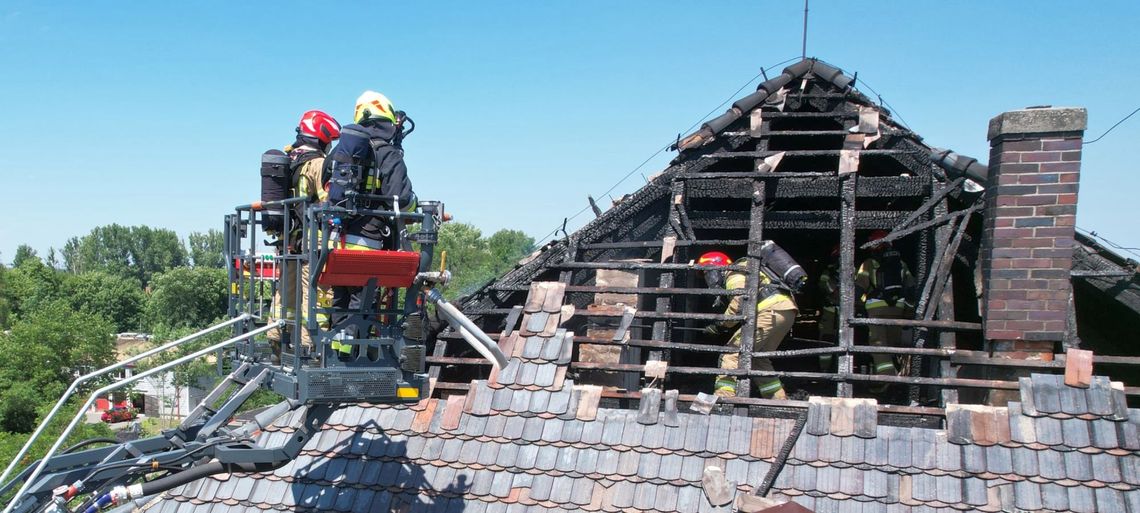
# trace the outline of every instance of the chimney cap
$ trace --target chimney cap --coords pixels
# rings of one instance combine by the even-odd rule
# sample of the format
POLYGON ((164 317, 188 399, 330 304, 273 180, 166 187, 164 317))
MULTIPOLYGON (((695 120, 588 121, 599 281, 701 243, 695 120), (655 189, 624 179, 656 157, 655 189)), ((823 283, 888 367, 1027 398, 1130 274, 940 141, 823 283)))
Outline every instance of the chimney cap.
POLYGON ((989 121, 988 139, 992 140, 1005 135, 1037 133, 1041 134, 1071 132, 1083 132, 1087 127, 1087 109, 1080 107, 1055 107, 1043 106, 1005 112, 996 116, 989 121))

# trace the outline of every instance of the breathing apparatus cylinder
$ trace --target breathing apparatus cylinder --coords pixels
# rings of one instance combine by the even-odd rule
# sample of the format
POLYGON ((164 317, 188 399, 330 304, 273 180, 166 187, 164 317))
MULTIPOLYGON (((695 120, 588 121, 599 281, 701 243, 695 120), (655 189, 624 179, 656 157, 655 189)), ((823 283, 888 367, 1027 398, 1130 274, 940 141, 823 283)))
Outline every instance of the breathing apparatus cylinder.
MULTIPOLYGON (((282 150, 272 149, 263 153, 261 160, 261 202, 268 202, 281 201, 288 198, 292 181, 289 157, 282 150)), ((284 227, 284 216, 285 210, 283 206, 277 206, 265 210, 262 219, 262 226, 265 231, 281 232, 284 227)))
POLYGON ((762 243, 758 255, 761 265, 765 267, 785 286, 794 292, 799 291, 808 281, 807 274, 797 262, 784 250, 773 241, 769 240, 762 243))

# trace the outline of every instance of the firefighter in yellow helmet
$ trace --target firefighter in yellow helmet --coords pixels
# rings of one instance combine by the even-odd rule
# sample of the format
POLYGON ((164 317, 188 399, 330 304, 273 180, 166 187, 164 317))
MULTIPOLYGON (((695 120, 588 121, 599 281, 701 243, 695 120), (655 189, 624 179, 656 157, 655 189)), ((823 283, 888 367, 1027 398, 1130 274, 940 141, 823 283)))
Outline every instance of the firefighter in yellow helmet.
MULTIPOLYGON (((414 123, 385 96, 375 91, 365 91, 356 101, 354 112, 354 124, 343 126, 339 141, 327 158, 325 173, 329 189, 329 202, 334 205, 344 201, 348 192, 352 191, 387 198, 382 202, 378 201, 365 207, 383 210, 399 209, 405 211, 415 210, 416 199, 403 157, 402 140, 414 127, 414 123)), ((343 218, 335 243, 340 247, 351 249, 405 249, 394 247, 394 231, 404 229, 389 219, 365 216, 343 218)), ((338 309, 359 309, 362 300, 360 287, 333 287, 333 306, 338 309)), ((356 337, 355 326, 346 328, 346 335, 356 337)), ((334 326, 342 319, 338 316, 333 319, 334 326)))
MULTIPOLYGON (((756 323, 753 347, 755 351, 775 351, 790 331, 797 315, 798 309, 790 292, 778 286, 763 270, 759 276, 760 289, 757 296, 756 323)), ((722 277, 723 271, 708 270, 704 272, 706 281, 710 287, 724 286, 726 290, 744 289, 748 275, 740 271, 732 271, 722 277)), ((739 349, 743 332, 739 321, 719 321, 706 326, 706 333, 716 336, 730 329, 736 328, 728 342, 730 346, 739 349)), ((761 395, 766 398, 785 399, 786 395, 780 378, 762 377, 755 380, 761 395)), ((714 394, 723 397, 735 397, 737 393, 737 377, 721 375, 716 377, 714 394)), ((714 251, 703 254, 698 263, 702 265, 727 266, 732 264, 732 260, 723 253, 714 251)), ((739 369, 739 352, 723 353, 720 360, 720 369, 739 369)), ((732 297, 723 315, 732 316, 740 314, 742 305, 742 296, 738 295, 732 297)), ((753 370, 770 371, 775 370, 769 358, 753 358, 751 366, 753 370)), ((746 263, 746 259, 739 259, 737 265, 746 263)))
MULTIPOLYGON (((914 307, 911 303, 915 285, 914 277, 899 253, 887 241, 870 246, 871 253, 858 267, 855 278, 856 296, 869 318, 892 319, 902 319, 913 315, 914 307)), ((896 326, 871 325, 868 330, 868 343, 872 346, 898 346, 902 339, 903 328, 896 326)), ((873 373, 880 375, 898 375, 893 356, 886 354, 873 354, 873 373)), ((873 242, 883 239, 888 234, 882 230, 877 230, 869 236, 868 242, 873 242)), ((871 386, 872 393, 881 393, 888 387, 884 384, 871 386)))

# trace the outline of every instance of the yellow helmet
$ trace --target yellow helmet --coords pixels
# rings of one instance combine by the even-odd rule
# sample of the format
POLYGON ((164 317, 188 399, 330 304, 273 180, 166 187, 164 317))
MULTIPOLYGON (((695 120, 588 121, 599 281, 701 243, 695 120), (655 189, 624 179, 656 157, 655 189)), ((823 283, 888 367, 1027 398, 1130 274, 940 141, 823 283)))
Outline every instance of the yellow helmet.
POLYGON ((396 121, 395 107, 389 99, 380 93, 373 91, 366 91, 360 95, 356 101, 354 116, 354 123, 360 123, 368 119, 384 118, 395 124, 396 121))

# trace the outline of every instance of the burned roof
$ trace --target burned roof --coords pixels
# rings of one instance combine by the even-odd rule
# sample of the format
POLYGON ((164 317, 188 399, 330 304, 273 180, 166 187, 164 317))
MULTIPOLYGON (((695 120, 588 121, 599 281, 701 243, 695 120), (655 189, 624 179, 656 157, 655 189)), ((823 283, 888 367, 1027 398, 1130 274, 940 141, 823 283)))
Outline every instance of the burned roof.
MULTIPOLYGON (((809 58, 790 67, 676 144, 677 158, 644 186, 576 231, 545 245, 509 272, 457 303, 511 356, 509 366, 494 370, 446 331, 431 346, 433 396, 414 406, 350 405, 337 412, 294 462, 271 473, 221 475, 173 490, 149 508, 163 513, 208 507, 211 512, 266 510, 407 511, 703 511, 756 510, 752 495, 792 501, 812 511, 1140 511, 1140 411, 1127 408, 1128 387, 1099 376, 1071 387, 1058 375, 1036 373, 1017 381, 988 380, 958 369, 995 364, 978 333, 981 321, 975 284, 985 164, 932 146, 892 120, 889 111, 853 88, 854 79, 824 62, 809 58), (775 372, 737 371, 742 380, 779 375, 805 400, 775 401, 741 395, 698 413, 717 369, 717 356, 736 350, 700 339, 700 329, 711 321, 755 322, 750 303, 733 319, 711 306, 741 291, 709 290, 701 281, 695 256, 714 247, 738 256, 752 255, 761 239, 775 239, 814 274, 830 263, 823 257, 838 245, 848 273, 863 238, 870 229, 890 230, 924 289, 925 328, 915 330, 909 375, 890 380, 898 398, 863 398, 873 377, 856 371, 858 343, 822 344, 814 316, 820 306, 809 298, 800 302, 800 319, 782 350, 788 367, 775 372), (1020 399, 991 406, 959 403, 958 391, 984 393, 994 388, 1019 393, 1020 399), (825 353, 840 357, 837 371, 804 370, 825 353)), ((1118 274, 1087 277, 1101 296, 1135 293, 1128 262, 1107 253, 1089 238, 1080 238, 1074 269, 1118 274)), ((1020 362, 1043 373, 1064 368, 1069 359, 1020 362)), ((290 434, 277 426, 262 433, 258 443, 270 447, 290 434)), ((741 356, 754 356, 749 334, 741 356)))

